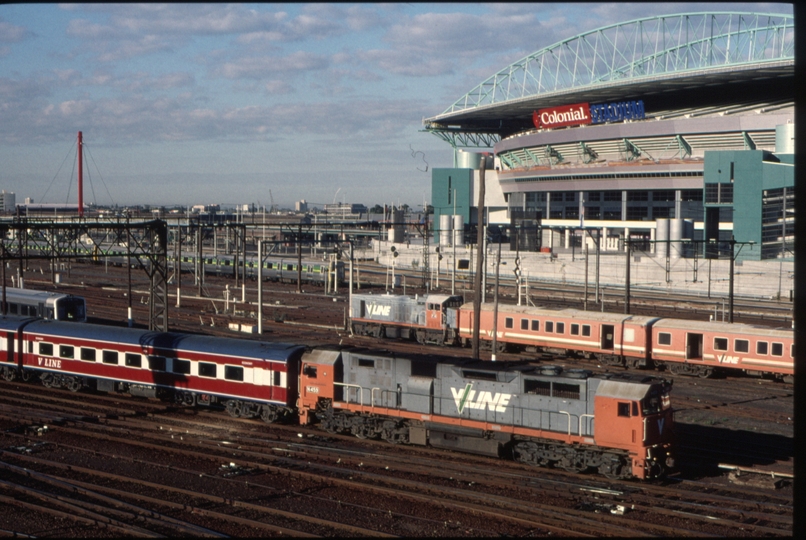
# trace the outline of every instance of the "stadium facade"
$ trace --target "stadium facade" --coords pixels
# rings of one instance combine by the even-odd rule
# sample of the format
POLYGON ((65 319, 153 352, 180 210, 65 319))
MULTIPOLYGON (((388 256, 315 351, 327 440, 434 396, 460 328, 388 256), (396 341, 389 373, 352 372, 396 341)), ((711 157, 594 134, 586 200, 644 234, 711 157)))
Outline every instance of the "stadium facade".
POLYGON ((664 240, 693 239, 692 250, 706 257, 722 256, 733 237, 736 259, 793 258, 794 240, 794 128, 795 114, 794 23, 792 15, 744 13, 690 13, 628 21, 575 36, 540 50, 496 73, 450 106, 444 113, 424 120, 424 129, 442 138, 454 148, 454 167, 432 170, 432 203, 435 211, 434 224, 447 223, 441 215, 460 214, 465 224, 477 224, 480 179, 485 178, 485 222, 514 231, 524 219, 540 223, 535 243, 519 243, 520 249, 565 248, 598 238, 601 249, 623 250, 626 242, 652 253, 668 252, 664 240))

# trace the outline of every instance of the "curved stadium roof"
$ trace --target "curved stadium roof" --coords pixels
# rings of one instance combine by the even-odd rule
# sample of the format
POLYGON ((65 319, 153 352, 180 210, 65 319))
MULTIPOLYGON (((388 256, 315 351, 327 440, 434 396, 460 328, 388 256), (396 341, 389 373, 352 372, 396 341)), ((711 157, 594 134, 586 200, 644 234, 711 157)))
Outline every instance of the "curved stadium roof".
POLYGON ((647 112, 660 109, 713 106, 792 97, 794 93, 794 19, 792 15, 718 12, 700 12, 651 17, 603 27, 559 42, 538 51, 502 69, 457 100, 441 114, 424 120, 425 130, 442 138, 455 147, 490 147, 503 138, 533 128, 531 117, 533 111, 545 107, 581 102, 603 102, 642 99, 647 112))

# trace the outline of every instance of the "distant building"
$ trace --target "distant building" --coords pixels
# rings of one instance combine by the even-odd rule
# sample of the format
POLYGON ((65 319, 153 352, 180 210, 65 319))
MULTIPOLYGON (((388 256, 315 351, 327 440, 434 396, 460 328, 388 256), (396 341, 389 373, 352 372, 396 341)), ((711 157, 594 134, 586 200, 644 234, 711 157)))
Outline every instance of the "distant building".
POLYGON ((307 201, 303 200, 295 202, 295 211, 299 213, 303 213, 308 211, 308 205, 307 201))
POLYGON ((14 192, 7 192, 5 189, 0 192, 0 211, 5 212, 14 212, 16 207, 16 197, 14 192))
POLYGON ((336 204, 328 204, 324 205, 324 212, 328 214, 330 218, 343 219, 360 219, 362 215, 366 217, 368 210, 366 206, 362 204, 334 203, 336 204))

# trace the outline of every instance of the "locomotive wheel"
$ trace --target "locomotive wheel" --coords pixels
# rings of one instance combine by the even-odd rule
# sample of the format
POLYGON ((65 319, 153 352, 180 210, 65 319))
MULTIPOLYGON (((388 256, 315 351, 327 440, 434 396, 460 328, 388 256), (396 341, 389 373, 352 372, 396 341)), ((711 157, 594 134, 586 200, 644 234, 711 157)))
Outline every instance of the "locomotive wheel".
POLYGON ((189 406, 194 406, 195 404, 195 395, 189 392, 184 392, 182 396, 182 401, 184 405, 189 406))
POLYGON ((669 370, 672 374, 685 374, 686 370, 685 365, 681 365, 676 363, 668 363, 667 366, 669 370))
POLYGON ((268 405, 264 405, 261 409, 260 417, 264 422, 269 424, 274 422, 278 419, 279 415, 276 409, 268 405))
POLYGON ((68 390, 72 392, 76 392, 81 389, 82 385, 80 380, 76 377, 68 377, 65 385, 68 390))
POLYGON ((712 367, 709 367, 701 366, 699 370, 698 371, 697 376, 700 378, 709 378, 712 376, 714 371, 712 367))
POLYGON ((23 370, 21 375, 21 379, 25 382, 29 382, 33 377, 34 376, 32 372, 28 370, 23 370))
POLYGON ((241 416, 243 408, 243 404, 239 401, 235 400, 228 400, 226 403, 226 409, 230 416, 237 418, 241 416))
POLYGON ((13 381, 16 377, 16 370, 5 367, 2 371, 2 378, 7 381, 9 382, 13 381))
POLYGON ((50 373, 46 373, 40 376, 40 380, 43 386, 48 387, 52 387, 53 385, 53 377, 50 373))

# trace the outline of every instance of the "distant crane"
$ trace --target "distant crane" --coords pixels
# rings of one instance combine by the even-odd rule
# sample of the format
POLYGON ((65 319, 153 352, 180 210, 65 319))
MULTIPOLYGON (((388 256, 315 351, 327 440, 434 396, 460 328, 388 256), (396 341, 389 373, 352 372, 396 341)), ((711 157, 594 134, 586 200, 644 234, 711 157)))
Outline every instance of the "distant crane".
POLYGON ((269 213, 272 214, 276 213, 277 212, 277 208, 274 202, 273 196, 270 188, 269 193, 270 191, 270 196, 271 204, 269 213))
POLYGON ((336 199, 338 194, 341 190, 341 187, 339 187, 334 195, 333 202, 334 206, 336 203, 336 199))

